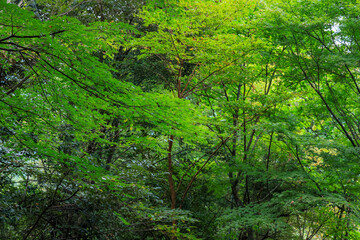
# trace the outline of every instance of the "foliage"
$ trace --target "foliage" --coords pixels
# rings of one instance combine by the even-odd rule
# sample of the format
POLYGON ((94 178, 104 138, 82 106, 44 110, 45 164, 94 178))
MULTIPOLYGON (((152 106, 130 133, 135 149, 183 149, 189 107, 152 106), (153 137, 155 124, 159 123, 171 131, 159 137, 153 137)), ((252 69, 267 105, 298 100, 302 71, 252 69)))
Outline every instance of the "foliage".
POLYGON ((0 239, 306 239, 359 239, 359 233, 359 125, 359 32, 358 25, 359 5, 354 1, 313 0, 287 1, 204 0, 132 1, 113 0, 93 1, 1 1, 0 8, 0 239))

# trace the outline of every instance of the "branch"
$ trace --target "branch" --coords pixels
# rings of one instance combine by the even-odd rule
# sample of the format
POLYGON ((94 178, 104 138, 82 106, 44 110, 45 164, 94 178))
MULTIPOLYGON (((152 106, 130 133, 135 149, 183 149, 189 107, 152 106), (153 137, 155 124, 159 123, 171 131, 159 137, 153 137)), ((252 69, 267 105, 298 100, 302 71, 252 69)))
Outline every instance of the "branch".
POLYGON ((28 76, 23 79, 17 84, 13 87, 7 92, 6 91, 6 95, 10 95, 12 93, 18 88, 26 81, 31 77, 31 76, 32 75, 28 76))
MULTIPOLYGON (((12 38, 23 39, 24 39, 41 38, 46 36, 46 34, 36 35, 29 35, 21 36, 12 34, 12 35, 9 36, 2 39, 0 39, 0 42, 2 42, 12 38)), ((61 33, 65 32, 67 30, 60 30, 49 34, 50 36, 54 36, 61 33)))
POLYGON ((185 92, 183 97, 186 97, 194 91, 197 87, 199 85, 209 78, 210 77, 216 73, 221 71, 232 64, 233 63, 239 59, 234 59, 234 60, 227 64, 215 70, 209 74, 204 78, 196 84, 195 85, 194 87, 189 90, 185 92))
POLYGON ((180 206, 179 208, 181 209, 185 198, 193 183, 198 175, 212 158, 225 143, 229 140, 232 135, 231 135, 228 137, 219 144, 218 145, 215 150, 211 154, 202 166, 200 167, 187 186, 187 187, 181 199, 180 206))

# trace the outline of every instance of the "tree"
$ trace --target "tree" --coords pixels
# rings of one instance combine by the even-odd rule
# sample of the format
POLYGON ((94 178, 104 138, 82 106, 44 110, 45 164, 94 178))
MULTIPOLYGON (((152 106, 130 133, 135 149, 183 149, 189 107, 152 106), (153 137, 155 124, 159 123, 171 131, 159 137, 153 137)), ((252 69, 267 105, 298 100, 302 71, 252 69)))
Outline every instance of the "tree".
POLYGON ((8 239, 241 239, 358 239, 358 170, 357 164, 359 139, 358 102, 358 40, 357 17, 359 10, 356 2, 302 0, 298 1, 116 1, 37 1, 0 1, 0 18, 0 194, 1 238, 8 239))
MULTIPOLYGON (((139 127, 134 130, 129 126, 144 120, 150 123, 159 123, 157 128, 167 127, 166 123, 177 128, 183 128, 177 119, 179 115, 174 114, 168 119, 166 111, 159 110, 158 104, 182 106, 180 102, 172 102, 170 96, 142 93, 140 89, 131 84, 113 79, 112 70, 102 60, 113 56, 124 33, 133 27, 122 24, 100 22, 85 26, 75 19, 67 17, 55 17, 43 22, 33 17, 32 13, 21 9, 17 6, 1 2, 2 11, 6 12, 0 20, 2 26, 0 43, 3 59, 1 109, 2 137, 1 141, 2 153, 2 165, 6 172, 3 183, 5 187, 2 192, 4 214, 6 215, 4 237, 25 238, 40 236, 45 238, 64 237, 86 238, 112 234, 110 227, 99 232, 100 226, 106 226, 110 220, 120 225, 130 225, 122 214, 129 214, 135 207, 125 211, 123 200, 132 205, 132 195, 143 194, 146 189, 140 184, 125 178, 127 172, 122 172, 123 169, 110 171, 109 164, 115 164, 113 159, 108 160, 113 153, 113 145, 123 150, 140 142, 139 127), (105 146, 106 155, 98 151, 93 152, 94 146, 105 146), (90 216, 101 220, 95 224, 90 216), (100 58, 95 54, 99 51, 103 52, 100 58), (105 202, 111 205, 104 209, 105 202), (109 213, 111 218, 102 217, 109 213), (18 235, 12 235, 16 229, 18 235), (17 223, 13 221, 16 216, 17 223)), ((144 220, 145 213, 132 218, 134 222, 144 220)), ((155 211, 144 206, 139 207, 149 214, 155 211)), ((142 143, 151 143, 151 139, 141 138, 142 143)))
POLYGON ((269 11, 270 16, 264 26, 278 44, 286 47, 286 56, 285 60, 289 66, 288 73, 284 75, 294 90, 303 89, 313 92, 300 100, 301 110, 309 116, 304 121, 308 133, 301 134, 316 138, 316 143, 309 144, 309 139, 302 143, 304 151, 311 151, 318 164, 308 166, 311 170, 314 180, 317 184, 322 196, 332 196, 327 200, 335 206, 327 210, 337 216, 336 224, 332 226, 332 233, 327 233, 335 239, 356 238, 357 231, 353 228, 357 221, 353 213, 352 204, 357 205, 356 195, 357 183, 355 179, 357 168, 350 167, 356 160, 351 155, 357 152, 358 138, 355 102, 358 94, 357 65, 355 58, 357 54, 357 30, 353 27, 358 18, 353 15, 359 10, 354 3, 337 2, 336 7, 333 1, 305 1, 297 2, 291 1, 286 4, 280 2, 276 4, 276 10, 269 11), (351 187, 345 181, 352 182, 351 187))

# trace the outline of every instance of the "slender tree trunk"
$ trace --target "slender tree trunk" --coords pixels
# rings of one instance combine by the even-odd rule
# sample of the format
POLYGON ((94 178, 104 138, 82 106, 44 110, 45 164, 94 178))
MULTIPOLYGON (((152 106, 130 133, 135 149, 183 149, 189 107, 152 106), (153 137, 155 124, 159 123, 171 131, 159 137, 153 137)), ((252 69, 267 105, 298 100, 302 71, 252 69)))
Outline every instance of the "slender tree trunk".
MULTIPOLYGON (((168 180, 170 193, 171 201, 171 209, 175 209, 176 207, 176 194, 175 187, 173 179, 172 159, 172 150, 174 138, 174 135, 170 135, 169 139, 168 148, 168 180)), ((173 224, 176 224, 175 220, 174 222, 173 220, 173 224)))
MULTIPOLYGON (((238 130, 237 130, 239 123, 239 109, 237 106, 233 115, 233 126, 235 130, 235 132, 233 138, 233 147, 231 153, 232 158, 231 161, 236 161, 235 160, 237 155, 237 151, 236 150, 237 146, 238 130)), ((242 201, 240 199, 238 192, 239 174, 235 176, 233 176, 233 172, 231 172, 227 175, 229 175, 231 185, 231 189, 232 195, 234 199, 236 207, 238 207, 242 205, 242 201)), ((241 95, 241 91, 242 85, 241 82, 238 86, 236 100, 239 101, 241 95)), ((229 101, 228 97, 227 98, 229 101)))

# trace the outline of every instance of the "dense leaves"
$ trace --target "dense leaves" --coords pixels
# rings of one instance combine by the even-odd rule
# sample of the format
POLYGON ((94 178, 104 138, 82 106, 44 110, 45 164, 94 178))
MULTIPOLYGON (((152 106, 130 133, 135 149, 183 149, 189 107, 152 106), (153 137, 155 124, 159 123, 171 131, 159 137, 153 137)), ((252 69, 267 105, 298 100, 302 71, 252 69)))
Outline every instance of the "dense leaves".
POLYGON ((126 1, 114 0, 92 1, 1 1, 0 8, 0 239, 242 239, 359 239, 359 133, 359 32, 358 25, 359 5, 354 1, 313 0, 285 1, 204 0, 200 1, 126 1))

